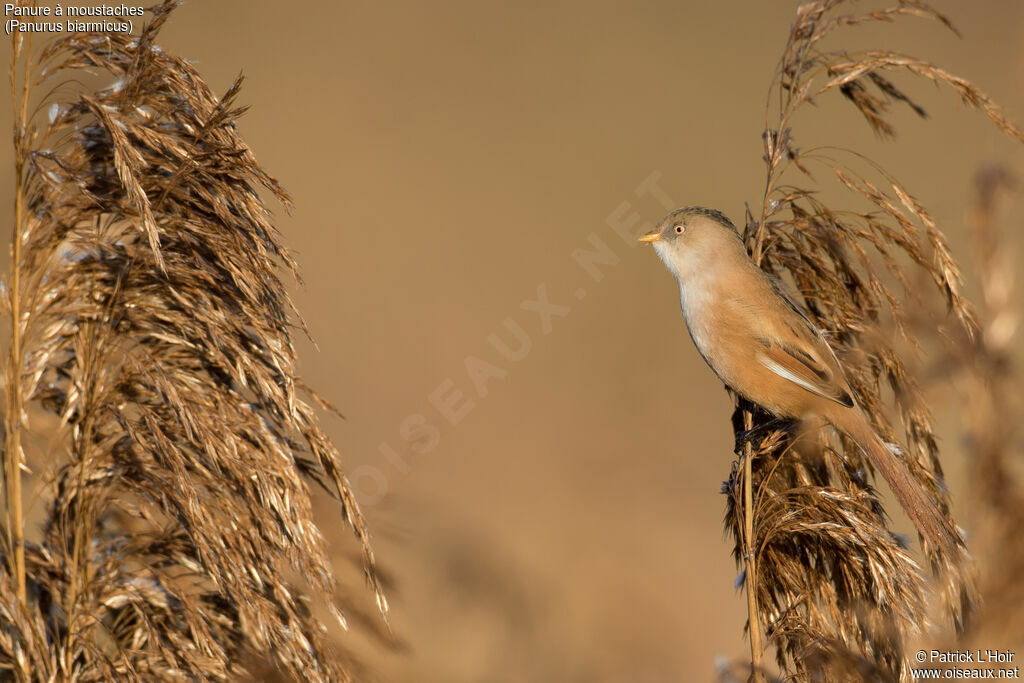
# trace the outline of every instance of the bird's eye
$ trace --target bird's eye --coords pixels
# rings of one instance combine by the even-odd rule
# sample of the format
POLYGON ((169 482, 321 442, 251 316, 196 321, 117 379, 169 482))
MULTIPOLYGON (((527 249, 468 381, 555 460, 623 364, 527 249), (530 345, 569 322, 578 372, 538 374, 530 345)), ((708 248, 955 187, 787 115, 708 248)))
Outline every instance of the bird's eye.
POLYGON ((684 230, 685 230, 685 226, 681 225, 676 225, 674 229, 676 234, 679 235, 683 234, 684 230))

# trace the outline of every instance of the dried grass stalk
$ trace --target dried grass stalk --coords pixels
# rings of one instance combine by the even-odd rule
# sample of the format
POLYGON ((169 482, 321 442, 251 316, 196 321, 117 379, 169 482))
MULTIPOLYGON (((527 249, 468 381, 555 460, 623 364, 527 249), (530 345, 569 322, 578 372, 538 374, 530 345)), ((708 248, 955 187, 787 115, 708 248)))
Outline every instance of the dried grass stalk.
MULTIPOLYGON (((310 591, 318 603, 336 607, 335 581, 323 538, 313 518, 309 481, 331 491, 363 547, 365 572, 382 612, 386 609, 362 517, 343 474, 338 453, 323 431, 311 402, 317 400, 298 378, 292 336, 297 316, 281 278, 282 269, 298 278, 295 263, 281 242, 259 193, 264 190, 289 207, 287 192, 260 167, 234 123, 245 109, 236 104, 241 78, 218 98, 188 62, 159 47, 154 39, 178 1, 163 0, 139 36, 79 33, 52 41, 36 59, 17 36, 14 57, 25 69, 17 102, 28 102, 30 85, 48 87, 81 71, 110 75, 108 86, 49 104, 49 120, 37 124, 29 111, 15 131, 19 207, 8 302, 15 319, 6 410, 8 433, 28 430, 27 405, 35 405, 60 417, 64 452, 46 466, 39 494, 49 505, 41 539, 28 545, 23 561, 5 562, 0 591, 0 668, 18 680, 225 679, 240 675, 245 660, 268 655, 283 674, 298 680, 347 680, 346 670, 325 642, 325 626, 308 602, 310 591)), ((9 481, 22 458, 10 436, 5 456, 9 481)), ((10 559, 21 549, 12 533, 3 552, 10 559)), ((20 512, 20 502, 8 498, 8 512, 20 512)))
MULTIPOLYGON (((961 272, 936 221, 897 178, 858 152, 833 146, 797 148, 792 127, 797 113, 814 100, 837 92, 850 102, 881 137, 893 136, 890 105, 903 105, 922 117, 925 112, 890 76, 897 70, 951 87, 966 104, 978 109, 1013 139, 1024 141, 1024 136, 976 86, 927 62, 883 50, 853 53, 825 46, 842 27, 914 17, 932 19, 952 30, 950 20, 919 0, 901 0, 894 6, 858 14, 842 14, 856 5, 845 0, 817 0, 800 5, 770 90, 763 141, 767 175, 761 209, 748 213, 744 238, 751 256, 765 271, 795 289, 811 320, 828 335, 863 409, 886 441, 901 442, 905 463, 952 522, 930 410, 908 364, 917 351, 906 308, 939 299, 967 338, 978 335, 977 317, 961 291, 961 272), (918 284, 922 274, 934 284, 931 290, 918 284), (821 194, 829 177, 834 181, 828 194, 821 194)), ((852 442, 828 433, 798 433, 792 425, 780 427, 755 406, 739 400, 733 422, 739 437, 751 423, 755 431, 745 439, 752 447, 754 575, 745 551, 742 457, 724 488, 728 496, 726 526, 736 540, 735 555, 758 605, 749 627, 761 620, 781 671, 800 680, 908 679, 903 653, 905 640, 924 626, 926 597, 932 589, 941 595, 948 620, 962 630, 977 599, 973 571, 966 558, 949 558, 923 543, 935 581, 929 584, 903 539, 889 531, 885 514, 869 479, 870 465, 852 442)))

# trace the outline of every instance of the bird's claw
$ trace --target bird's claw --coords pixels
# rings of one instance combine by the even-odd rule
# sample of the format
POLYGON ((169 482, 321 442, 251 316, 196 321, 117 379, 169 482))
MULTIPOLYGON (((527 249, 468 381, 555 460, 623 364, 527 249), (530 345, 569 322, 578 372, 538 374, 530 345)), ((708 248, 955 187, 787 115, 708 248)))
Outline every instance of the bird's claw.
POLYGON ((748 442, 753 446, 754 440, 770 433, 776 429, 788 423, 786 419, 777 417, 761 424, 750 429, 736 432, 735 437, 735 452, 739 453, 748 442))

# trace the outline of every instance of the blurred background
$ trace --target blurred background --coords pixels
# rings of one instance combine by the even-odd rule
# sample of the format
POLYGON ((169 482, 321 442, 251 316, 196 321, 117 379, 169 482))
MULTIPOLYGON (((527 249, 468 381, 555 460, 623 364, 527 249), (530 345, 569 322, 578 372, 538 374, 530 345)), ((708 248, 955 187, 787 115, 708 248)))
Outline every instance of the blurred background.
MULTIPOLYGON (((741 225, 746 201, 759 208, 764 180, 761 141, 767 88, 797 6, 795 1, 680 2, 676 0, 353 2, 192 1, 175 13, 162 34, 164 45, 191 59, 214 89, 223 92, 240 71, 247 77, 240 100, 253 106, 240 125, 260 161, 295 196, 294 212, 277 211, 278 224, 301 264, 305 281, 294 293, 316 343, 300 343, 302 374, 347 416, 327 420, 370 524, 377 556, 390 582, 395 646, 372 635, 374 618, 353 566, 354 544, 327 500, 321 516, 355 601, 365 603, 369 622, 356 618, 340 640, 382 681, 709 681, 719 658, 745 657, 745 605, 722 525, 725 500, 719 491, 731 461, 730 399, 693 349, 681 320, 674 283, 651 250, 626 239, 677 205, 698 204, 719 208, 741 225)), ((948 92, 896 76, 932 115, 926 122, 900 111, 896 144, 880 143, 849 105, 830 99, 797 123, 797 145, 838 144, 868 151, 905 182, 950 234, 956 254, 969 257, 963 223, 977 169, 993 162, 1024 170, 1024 152, 948 92)), ((1024 5, 1017 0, 936 1, 964 34, 959 39, 934 22, 915 21, 838 33, 844 47, 891 47, 932 61, 984 88, 1020 124, 1024 119, 1024 5)), ((967 464, 960 455, 956 402, 937 404, 954 496, 967 464)), ((1000 211, 1018 255, 1023 201, 1016 195, 1000 211)), ((10 164, 1 164, 0 205, 10 206, 10 164)))

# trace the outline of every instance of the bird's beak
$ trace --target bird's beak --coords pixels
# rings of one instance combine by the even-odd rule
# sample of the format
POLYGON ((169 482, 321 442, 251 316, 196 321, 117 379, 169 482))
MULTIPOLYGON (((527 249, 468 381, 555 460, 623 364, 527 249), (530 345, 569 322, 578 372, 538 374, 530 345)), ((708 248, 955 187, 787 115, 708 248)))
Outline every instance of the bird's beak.
POLYGON ((661 241, 661 236, 660 231, 654 230, 645 234, 638 238, 639 242, 652 243, 661 241))

